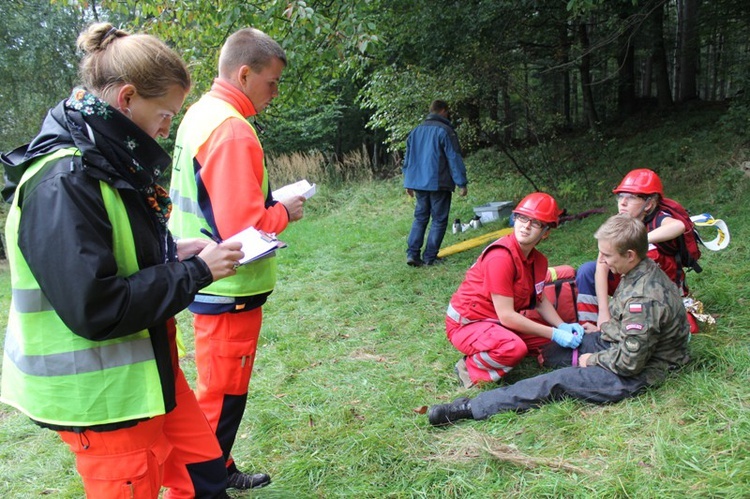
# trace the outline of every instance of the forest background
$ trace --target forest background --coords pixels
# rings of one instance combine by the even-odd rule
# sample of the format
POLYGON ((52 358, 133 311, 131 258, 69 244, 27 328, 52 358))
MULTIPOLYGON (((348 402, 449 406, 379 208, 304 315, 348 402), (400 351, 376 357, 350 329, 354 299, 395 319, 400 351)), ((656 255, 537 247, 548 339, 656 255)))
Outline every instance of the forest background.
POLYGON ((229 34, 244 26, 257 26, 279 41, 290 59, 277 100, 258 120, 265 131, 263 144, 271 159, 290 154, 316 154, 327 166, 341 165, 348 152, 366 156, 367 166, 378 177, 396 175, 408 132, 425 116, 430 102, 437 97, 449 102, 465 155, 488 148, 502 152, 533 187, 563 195, 595 188, 575 157, 560 165, 541 158, 533 164, 521 164, 514 160, 517 148, 547 144, 572 131, 592 131, 645 110, 672 109, 695 101, 732 102, 741 126, 745 126, 750 95, 744 91, 750 75, 749 45, 750 3, 743 0, 472 0, 450 1, 404 0, 249 1, 231 0, 5 0, 0 29, 0 151, 15 147, 32 138, 46 110, 62 98, 61 91, 76 84, 77 57, 74 40, 85 24, 104 19, 124 28, 156 34, 178 49, 191 66, 195 84, 186 104, 195 101, 211 84, 220 47, 229 34))
MULTIPOLYGON (((750 228, 747 207, 750 202, 750 40, 750 3, 739 0, 404 1, 72 0, 4 0, 0 24, 0 151, 7 151, 32 139, 45 113, 77 83, 75 39, 85 24, 104 19, 131 31, 147 31, 167 40, 190 62, 195 84, 187 106, 210 86, 222 42, 232 31, 250 24, 265 30, 281 43, 290 58, 279 97, 259 119, 275 186, 305 177, 319 184, 319 192, 307 205, 305 219, 284 232, 290 247, 279 253, 281 280, 269 303, 249 403, 235 458, 245 467, 271 472, 275 483, 265 490, 234 495, 251 497, 744 497, 750 485, 750 350, 750 247, 744 238, 750 228), (434 97, 450 101, 469 170, 469 197, 454 200, 452 214, 466 220, 474 207, 492 200, 518 200, 532 189, 551 192, 571 215, 598 207, 614 213, 611 189, 631 167, 652 167, 664 179, 667 192, 697 213, 708 211, 726 220, 733 236, 728 250, 703 253, 704 273, 689 275, 690 287, 718 322, 692 338, 693 363, 661 388, 615 406, 599 407, 568 401, 522 415, 509 414, 444 430, 429 428, 422 407, 479 391, 461 391, 451 371, 457 355, 444 338, 442 321, 446 302, 481 248, 460 253, 438 268, 410 269, 404 263, 404 246, 413 207, 401 189, 400 160, 409 130, 420 123, 434 97)), ((70 454, 51 432, 41 430, 12 408, 0 406, 0 497, 80 497, 82 493, 70 454)), ((563 224, 541 248, 553 264, 580 264, 597 256, 591 236, 606 214, 563 224)), ((194 376, 189 315, 179 316, 189 354, 181 362, 191 380, 194 376)), ((10 286, 7 268, 0 264, 0 311, 8 308, 10 286)), ((446 245, 500 228, 501 220, 476 231, 446 236, 446 245)), ((507 381, 539 372, 530 360, 507 381)))

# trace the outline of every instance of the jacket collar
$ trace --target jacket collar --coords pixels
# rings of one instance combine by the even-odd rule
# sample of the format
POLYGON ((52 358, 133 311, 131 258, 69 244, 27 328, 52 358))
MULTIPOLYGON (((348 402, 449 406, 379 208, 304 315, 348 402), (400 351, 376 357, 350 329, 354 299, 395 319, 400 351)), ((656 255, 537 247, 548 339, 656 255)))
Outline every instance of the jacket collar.
POLYGON ((646 257, 634 267, 624 275, 623 274, 623 279, 636 280, 643 275, 649 271, 651 267, 657 265, 654 261, 647 257, 646 257))
POLYGON ((231 105, 246 118, 257 115, 257 113, 250 99, 240 90, 225 80, 220 78, 216 78, 213 83, 210 92, 213 96, 221 99, 227 102, 231 105))
POLYGON ((453 128, 453 126, 451 122, 447 119, 438 114, 432 113, 431 113, 425 118, 425 122, 430 121, 438 121, 444 124, 453 128))

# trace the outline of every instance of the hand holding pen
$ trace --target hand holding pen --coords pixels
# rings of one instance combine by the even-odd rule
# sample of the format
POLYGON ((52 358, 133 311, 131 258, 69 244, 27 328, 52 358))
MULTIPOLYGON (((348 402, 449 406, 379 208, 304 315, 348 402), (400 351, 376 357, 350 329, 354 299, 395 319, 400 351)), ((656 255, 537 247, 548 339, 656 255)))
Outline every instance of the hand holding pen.
POLYGON ((207 229, 202 227, 201 226, 200 231, 200 232, 205 235, 218 244, 220 244, 223 242, 222 239, 217 236, 207 229))
POLYGON ((214 245, 209 244, 198 255, 207 265, 211 271, 214 281, 236 274, 236 270, 239 265, 239 260, 245 255, 241 250, 241 242, 224 242, 218 237, 206 229, 201 227, 200 231, 218 244, 214 245))

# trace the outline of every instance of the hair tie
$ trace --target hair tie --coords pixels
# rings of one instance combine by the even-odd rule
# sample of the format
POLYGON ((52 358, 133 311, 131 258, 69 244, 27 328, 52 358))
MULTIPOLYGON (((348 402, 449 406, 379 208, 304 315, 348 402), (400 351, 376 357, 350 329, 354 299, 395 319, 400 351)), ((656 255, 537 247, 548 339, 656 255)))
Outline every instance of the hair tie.
POLYGON ((104 36, 102 39, 102 43, 108 39, 111 36, 115 35, 118 30, 118 28, 114 27, 112 27, 104 36))

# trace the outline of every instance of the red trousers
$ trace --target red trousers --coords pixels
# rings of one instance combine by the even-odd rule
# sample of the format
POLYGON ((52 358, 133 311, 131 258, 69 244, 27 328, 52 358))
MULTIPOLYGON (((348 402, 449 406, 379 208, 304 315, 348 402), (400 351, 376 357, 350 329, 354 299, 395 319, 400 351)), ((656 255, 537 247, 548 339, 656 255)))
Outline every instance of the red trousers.
POLYGON ((225 491, 227 478, 220 449, 215 436, 201 412, 183 373, 179 370, 176 377, 176 393, 177 407, 168 414, 143 421, 132 427, 113 431, 97 432, 88 430, 81 433, 62 431, 57 433, 76 455, 76 467, 82 478, 87 497, 92 499, 107 498, 129 498, 146 499, 157 498, 162 485, 171 488, 165 493, 164 498, 218 497, 225 491), (197 463, 192 470, 186 467, 186 463, 197 463))
POLYGON ((472 382, 485 381, 497 382, 514 367, 519 364, 524 357, 530 354, 536 355, 540 348, 550 342, 549 339, 533 335, 515 332, 495 322, 481 321, 461 325, 447 316, 446 321, 446 331, 449 341, 462 353, 466 356, 466 366, 472 382))
POLYGON ((243 415, 262 322, 262 308, 256 308, 245 312, 214 315, 194 314, 195 342, 195 359, 197 371, 196 398, 212 429, 216 434, 230 473, 235 469, 230 453, 243 415))

